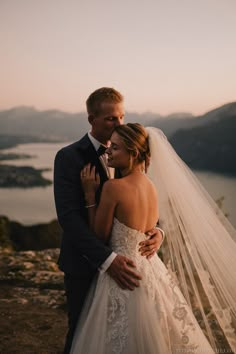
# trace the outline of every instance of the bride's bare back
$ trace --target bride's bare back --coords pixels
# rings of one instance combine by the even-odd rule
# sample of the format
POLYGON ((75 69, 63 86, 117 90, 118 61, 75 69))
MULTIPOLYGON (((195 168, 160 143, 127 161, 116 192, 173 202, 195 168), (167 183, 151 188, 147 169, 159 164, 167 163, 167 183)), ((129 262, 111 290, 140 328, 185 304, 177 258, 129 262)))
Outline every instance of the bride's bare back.
POLYGON ((107 183, 112 183, 113 190, 113 194, 111 197, 116 200, 116 207, 113 215, 121 222, 131 228, 145 232, 153 228, 158 220, 158 208, 157 193, 155 188, 147 176, 140 172, 135 172, 121 179, 111 180, 107 183))

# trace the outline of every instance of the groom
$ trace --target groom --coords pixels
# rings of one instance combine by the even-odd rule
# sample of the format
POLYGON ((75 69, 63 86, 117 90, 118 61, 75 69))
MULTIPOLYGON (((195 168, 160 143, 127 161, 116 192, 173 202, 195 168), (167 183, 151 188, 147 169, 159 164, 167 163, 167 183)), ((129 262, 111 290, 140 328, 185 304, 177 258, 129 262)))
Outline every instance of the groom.
MULTIPOLYGON (((68 309, 69 329, 63 354, 69 354, 76 325, 87 293, 96 272, 107 272, 117 283, 123 289, 133 290, 140 285, 141 277, 135 268, 133 261, 112 251, 109 246, 102 243, 88 227, 87 211, 90 206, 85 204, 80 177, 80 171, 89 163, 95 166, 100 176, 100 186, 96 195, 96 202, 99 202, 102 186, 107 179, 113 177, 114 172, 106 166, 105 150, 114 129, 118 125, 123 124, 124 117, 123 96, 113 88, 104 87, 97 90, 90 95, 86 102, 89 122, 92 130, 80 140, 60 150, 56 155, 54 173, 54 191, 56 208, 59 222, 63 230, 63 234, 59 262, 60 269, 65 273, 64 277, 68 309)), ((162 236, 160 230, 154 229, 144 243, 140 247, 140 251, 143 256, 152 256, 157 250, 161 244, 162 236)))

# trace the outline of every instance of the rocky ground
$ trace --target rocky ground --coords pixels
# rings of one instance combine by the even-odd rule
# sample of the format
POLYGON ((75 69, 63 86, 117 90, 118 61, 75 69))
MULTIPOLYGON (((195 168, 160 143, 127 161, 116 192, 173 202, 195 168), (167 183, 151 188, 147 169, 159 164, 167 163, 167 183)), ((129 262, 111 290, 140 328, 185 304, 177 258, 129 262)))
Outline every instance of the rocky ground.
MULTIPOLYGON (((52 249, 17 251, 10 247, 0 248, 0 354, 61 354, 63 349, 64 340, 67 329, 67 319, 65 301, 65 295, 63 287, 63 274, 59 270, 56 263, 58 256, 59 248, 52 249)), ((214 330, 218 341, 219 352, 226 353, 231 353, 219 329, 215 326, 214 330)), ((197 312, 195 314, 199 322, 201 322, 197 312)), ((214 327, 214 321, 211 321, 214 327)))
POLYGON ((62 353, 64 339, 67 327, 67 321, 65 307, 65 297, 63 287, 63 275, 58 269, 56 263, 58 255, 58 249, 51 249, 40 251, 14 251, 10 249, 0 249, 0 354, 57 354, 62 353))

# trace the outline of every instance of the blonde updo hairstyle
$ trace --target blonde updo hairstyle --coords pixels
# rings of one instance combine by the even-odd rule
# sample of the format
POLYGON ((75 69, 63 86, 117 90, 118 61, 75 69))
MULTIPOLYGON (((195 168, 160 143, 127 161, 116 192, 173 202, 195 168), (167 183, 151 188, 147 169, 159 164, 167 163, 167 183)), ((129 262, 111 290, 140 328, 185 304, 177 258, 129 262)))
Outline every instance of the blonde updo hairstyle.
POLYGON ((149 146, 148 133, 142 125, 138 123, 127 123, 129 124, 120 125, 116 127, 114 131, 121 137, 126 149, 130 154, 130 164, 129 169, 132 170, 134 164, 142 164, 142 170, 146 172, 150 163, 150 151, 149 146))

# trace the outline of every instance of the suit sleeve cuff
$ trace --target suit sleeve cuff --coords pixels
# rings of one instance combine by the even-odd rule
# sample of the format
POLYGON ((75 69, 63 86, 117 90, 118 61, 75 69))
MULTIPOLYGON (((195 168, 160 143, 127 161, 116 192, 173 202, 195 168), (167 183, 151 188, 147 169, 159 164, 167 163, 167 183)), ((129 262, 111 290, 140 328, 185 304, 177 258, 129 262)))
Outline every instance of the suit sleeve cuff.
POLYGON ((107 271, 107 270, 110 266, 114 259, 116 258, 117 254, 114 252, 112 252, 109 257, 105 260, 105 262, 101 264, 101 265, 98 269, 100 273, 103 273, 107 271))

